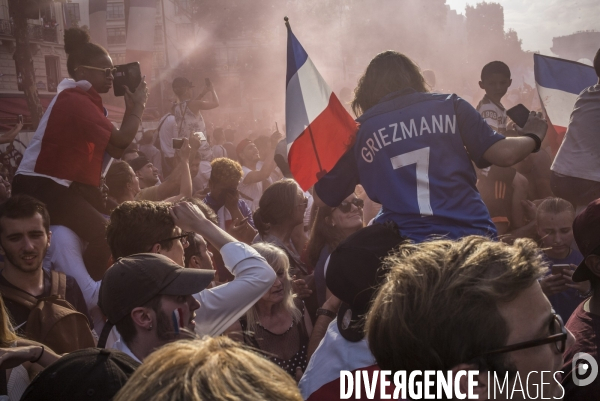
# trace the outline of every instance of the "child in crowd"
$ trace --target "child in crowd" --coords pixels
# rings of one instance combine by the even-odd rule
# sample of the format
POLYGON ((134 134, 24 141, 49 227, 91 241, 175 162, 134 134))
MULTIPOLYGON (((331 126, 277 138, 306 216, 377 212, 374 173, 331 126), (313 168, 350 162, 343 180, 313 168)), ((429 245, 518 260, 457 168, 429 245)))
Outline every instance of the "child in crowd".
POLYGON ((539 205, 536 216, 537 226, 537 232, 540 238, 540 244, 544 251, 545 257, 549 263, 549 269, 546 276, 540 282, 543 291, 550 301, 554 309, 562 318, 565 323, 582 300, 589 295, 590 287, 589 281, 574 283, 571 278, 575 269, 584 258, 579 251, 571 248, 573 241, 572 225, 575 217, 575 211, 570 202, 560 198, 548 198, 539 205), (567 265, 561 269, 552 266, 567 265))

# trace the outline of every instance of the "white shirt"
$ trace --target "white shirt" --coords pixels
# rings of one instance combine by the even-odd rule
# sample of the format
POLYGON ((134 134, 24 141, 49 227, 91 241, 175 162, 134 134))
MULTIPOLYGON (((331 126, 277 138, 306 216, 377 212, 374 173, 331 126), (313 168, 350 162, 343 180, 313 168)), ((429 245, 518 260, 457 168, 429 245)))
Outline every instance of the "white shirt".
POLYGON ((248 173, 252 171, 256 171, 261 169, 263 165, 263 161, 259 161, 256 165, 256 170, 252 170, 246 166, 242 166, 243 174, 242 180, 238 187, 239 191, 251 199, 246 199, 246 197, 242 197, 247 203, 252 211, 253 213, 259 206, 259 201, 263 193, 263 188, 262 181, 250 184, 245 184, 244 180, 248 173))
POLYGON ((172 146, 172 140, 178 137, 177 126, 175 118, 173 114, 165 115, 161 121, 162 124, 159 131, 160 145, 163 157, 171 158, 175 156, 175 151, 172 146))
POLYGON ((250 246, 241 242, 232 242, 223 246, 220 251, 226 268, 235 276, 235 280, 213 288, 204 290, 193 296, 200 302, 200 307, 196 312, 196 333, 200 335, 218 336, 234 323, 264 295, 271 287, 275 281, 276 275, 274 271, 262 256, 250 246))
POLYGON ((600 84, 587 88, 581 92, 576 101, 570 119, 566 134, 550 170, 562 175, 600 182, 600 84))
POLYGON ((228 155, 226 149, 221 145, 214 145, 212 148, 213 157, 216 158, 224 157, 228 157, 228 155))
MULTIPOLYGON (((204 290, 193 296, 200 304, 200 308, 196 312, 196 333, 201 336, 217 336, 221 334, 234 323, 264 295, 272 286, 276 278, 275 272, 262 256, 249 245, 239 242, 232 242, 223 246, 220 251, 226 268, 235 276, 235 280, 213 288, 204 290)), ((138 361, 126 344, 120 338, 111 348, 122 351, 138 361)))
POLYGON ((85 248, 85 242, 79 238, 75 232, 65 226, 51 225, 50 230, 52 234, 51 244, 44 259, 43 267, 48 270, 56 270, 74 278, 81 290, 87 306, 89 313, 92 318, 96 332, 101 332, 104 322, 104 318, 98 306, 98 297, 101 281, 94 281, 90 276, 83 261, 82 254, 85 248))

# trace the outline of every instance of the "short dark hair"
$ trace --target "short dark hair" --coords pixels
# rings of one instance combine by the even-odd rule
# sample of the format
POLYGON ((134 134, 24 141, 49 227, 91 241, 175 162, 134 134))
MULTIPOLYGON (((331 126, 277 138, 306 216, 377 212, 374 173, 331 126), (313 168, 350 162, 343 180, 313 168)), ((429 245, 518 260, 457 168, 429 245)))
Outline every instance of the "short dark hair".
POLYGON ((148 252, 154 244, 159 243, 167 250, 171 249, 173 242, 160 242, 172 236, 176 225, 170 214, 171 203, 165 202, 137 201, 129 201, 123 203, 113 210, 110 217, 110 221, 107 227, 107 241, 114 259, 129 256, 133 254, 148 252))
POLYGON ((490 77, 493 74, 499 74, 503 75, 509 79, 511 78, 511 73, 508 65, 503 62, 499 61, 492 61, 484 66, 481 72, 481 81, 483 81, 490 77))
MULTIPOLYGON (((45 204, 33 197, 24 194, 20 194, 11 197, 1 204, 0 205, 0 221, 3 217, 13 219, 21 219, 33 217, 38 212, 42 217, 44 228, 47 234, 49 232, 50 220, 49 214, 45 204)), ((0 223, 0 233, 2 228, 0 223)))
POLYGON ((593 63, 594 68, 598 77, 600 78, 600 48, 599 48, 594 58, 593 63))
POLYGON ((214 129, 213 134, 213 138, 217 141, 224 139, 224 132, 222 128, 218 127, 214 129))
MULTIPOLYGON (((115 323, 115 327, 116 327, 122 339, 126 344, 130 344, 135 338, 136 332, 135 325, 131 316, 131 310, 130 313, 115 323)), ((142 307, 150 308, 156 313, 158 314, 160 310, 161 306, 162 295, 156 295, 145 304, 142 307)))

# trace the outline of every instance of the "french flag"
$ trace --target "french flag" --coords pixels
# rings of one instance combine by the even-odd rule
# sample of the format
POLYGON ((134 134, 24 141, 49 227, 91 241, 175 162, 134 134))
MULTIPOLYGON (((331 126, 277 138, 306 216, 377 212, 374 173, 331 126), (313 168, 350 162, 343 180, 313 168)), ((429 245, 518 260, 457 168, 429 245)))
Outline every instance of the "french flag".
POLYGON ((595 71, 592 67, 573 61, 536 54, 534 54, 534 72, 536 84, 541 101, 544 106, 549 119, 560 138, 560 143, 567 129, 570 120, 570 116, 575 104, 578 95, 586 88, 596 84, 597 78, 595 71))
POLYGON ((321 177, 332 168, 351 145, 357 129, 356 123, 329 87, 320 74, 302 46, 293 33, 286 17, 285 19, 288 33, 287 50, 286 103, 286 134, 288 161, 292 175, 303 190, 307 190, 321 177))

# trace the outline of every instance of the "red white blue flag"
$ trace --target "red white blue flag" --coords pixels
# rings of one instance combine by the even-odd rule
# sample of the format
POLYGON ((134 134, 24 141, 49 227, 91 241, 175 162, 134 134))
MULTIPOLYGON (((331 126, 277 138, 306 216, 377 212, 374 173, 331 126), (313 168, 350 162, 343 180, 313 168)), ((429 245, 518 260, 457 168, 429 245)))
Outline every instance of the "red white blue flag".
POLYGON ((595 71, 592 67, 573 61, 536 54, 534 54, 534 71, 536 84, 541 101, 544 106, 549 119, 562 140, 568 126, 570 120, 570 116, 578 96, 584 89, 597 83, 597 77, 595 71))
POLYGON ((324 80, 286 22, 288 32, 287 51, 286 104, 286 136, 289 166, 293 176, 304 191, 310 188, 320 177, 333 168, 337 162, 350 146, 357 129, 355 121, 346 110, 324 80))

